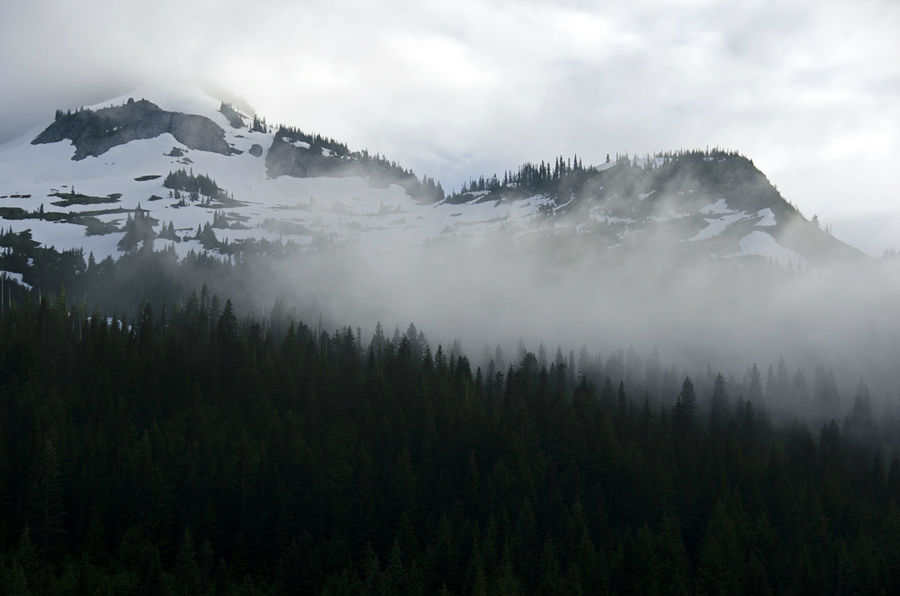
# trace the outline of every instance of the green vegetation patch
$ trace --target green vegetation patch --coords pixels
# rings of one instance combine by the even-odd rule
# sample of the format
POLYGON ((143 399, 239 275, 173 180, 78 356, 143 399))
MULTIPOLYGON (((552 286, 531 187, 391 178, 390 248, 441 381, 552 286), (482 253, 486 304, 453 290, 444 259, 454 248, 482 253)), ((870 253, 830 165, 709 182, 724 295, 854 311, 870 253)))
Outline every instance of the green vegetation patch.
POLYGON ((86 205, 93 204, 114 203, 118 202, 122 195, 121 193, 112 193, 104 197, 87 195, 72 192, 66 193, 59 192, 48 195, 60 198, 61 200, 52 202, 53 206, 66 207, 74 205, 86 205))
POLYGON ((28 229, 18 233, 12 232, 12 230, 0 235, 0 247, 8 248, 15 251, 27 253, 41 244, 33 240, 30 229, 28 229))
POLYGON ((0 207, 0 218, 11 220, 16 220, 27 219, 32 216, 24 209, 17 207, 0 207))
POLYGON ((114 222, 106 222, 94 217, 86 216, 73 219, 69 222, 86 226, 85 235, 89 236, 104 235, 112 233, 116 233, 121 231, 120 227, 114 222))

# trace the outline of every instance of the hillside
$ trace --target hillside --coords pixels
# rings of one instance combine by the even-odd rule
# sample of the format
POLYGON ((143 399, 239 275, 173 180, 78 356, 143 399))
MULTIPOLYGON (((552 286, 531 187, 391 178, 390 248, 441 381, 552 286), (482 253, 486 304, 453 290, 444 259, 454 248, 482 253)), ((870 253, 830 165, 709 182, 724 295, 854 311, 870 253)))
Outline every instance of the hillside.
POLYGON ((667 153, 641 159, 623 157, 595 167, 557 157, 554 163, 526 164, 499 177, 481 178, 447 197, 440 185, 376 154, 351 150, 342 142, 288 126, 273 126, 202 93, 188 90, 171 97, 154 91, 138 92, 79 110, 58 111, 50 125, 0 148, 0 226, 17 234, 29 229, 34 240, 57 249, 81 248, 99 258, 118 255, 138 247, 128 236, 132 218, 146 215, 142 240, 149 240, 158 251, 171 246, 181 257, 193 249, 232 253, 249 240, 288 241, 306 248, 337 244, 375 251, 408 250, 448 238, 474 246, 499 235, 515 243, 562 244, 568 250, 612 254, 664 250, 681 254, 687 259, 772 259, 784 266, 804 266, 862 257, 858 251, 834 239, 805 218, 783 198, 747 157, 724 151, 667 153))

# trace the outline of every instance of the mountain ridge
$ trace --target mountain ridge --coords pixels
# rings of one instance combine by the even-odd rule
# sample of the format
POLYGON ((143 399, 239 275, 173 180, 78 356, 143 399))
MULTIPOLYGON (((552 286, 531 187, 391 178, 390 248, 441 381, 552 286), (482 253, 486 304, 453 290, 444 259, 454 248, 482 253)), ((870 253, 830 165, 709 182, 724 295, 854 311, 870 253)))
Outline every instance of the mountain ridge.
POLYGON ((339 242, 369 249, 411 248, 444 238, 478 242, 503 233, 515 242, 537 236, 539 242, 561 236, 587 250, 611 251, 661 246, 663 238, 673 248, 695 257, 740 260, 763 257, 790 267, 859 258, 863 254, 822 231, 785 200, 747 157, 723 150, 661 153, 641 159, 623 156, 597 166, 585 165, 576 158, 522 165, 516 170, 470 182, 469 187, 446 196, 439 183, 367 151, 350 151, 344 143, 283 125, 274 127, 199 92, 157 102, 137 93, 73 112, 57 111, 53 122, 31 140, 29 149, 10 142, 0 150, 0 212, 4 226, 24 230, 26 221, 38 242, 114 256, 122 251, 118 244, 128 225, 128 212, 144 209, 170 233, 150 239, 155 248, 174 247, 182 256, 189 249, 227 251, 251 240, 290 241, 309 249, 339 242), (165 183, 174 171, 185 170, 188 175, 209 177, 224 194, 218 196, 165 183), (82 210, 78 205, 76 188, 93 197, 121 196, 117 210, 82 210), (67 210, 47 213, 45 196, 72 195, 67 210), (202 242, 200 236, 210 226, 217 243, 202 242), (75 149, 64 164, 66 138, 75 149))

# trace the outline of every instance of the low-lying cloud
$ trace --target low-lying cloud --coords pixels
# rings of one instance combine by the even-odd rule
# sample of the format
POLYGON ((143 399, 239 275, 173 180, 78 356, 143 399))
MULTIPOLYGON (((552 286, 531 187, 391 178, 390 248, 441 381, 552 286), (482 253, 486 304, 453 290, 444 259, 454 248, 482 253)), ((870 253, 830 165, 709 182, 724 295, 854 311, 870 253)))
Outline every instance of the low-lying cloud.
MULTIPOLYGON (((426 333, 434 348, 439 342, 446 348, 456 339, 477 364, 480 353, 493 354, 497 344, 507 355, 514 355, 520 340, 533 352, 542 344, 550 355, 560 346, 565 354, 585 348, 603 356, 630 349, 643 356, 657 353, 663 362, 690 371, 717 370, 740 377, 753 362, 764 371, 783 357, 792 372, 803 369, 810 379, 815 366, 833 370, 848 394, 863 377, 879 402, 897 401, 900 373, 895 366, 900 353, 900 260, 863 261, 792 271, 769 263, 723 259, 687 261, 672 250, 674 239, 662 237, 638 249, 592 250, 591 240, 582 236, 554 242, 552 235, 536 234, 532 241, 501 231, 485 240, 446 239, 418 250, 375 253, 348 247, 304 254, 277 264, 275 277, 281 292, 289 291, 306 320, 320 320, 331 326, 359 326, 367 338, 378 321, 390 332, 395 326, 404 332, 410 322, 426 333)), ((273 298, 271 290, 258 293, 264 300, 273 298)))

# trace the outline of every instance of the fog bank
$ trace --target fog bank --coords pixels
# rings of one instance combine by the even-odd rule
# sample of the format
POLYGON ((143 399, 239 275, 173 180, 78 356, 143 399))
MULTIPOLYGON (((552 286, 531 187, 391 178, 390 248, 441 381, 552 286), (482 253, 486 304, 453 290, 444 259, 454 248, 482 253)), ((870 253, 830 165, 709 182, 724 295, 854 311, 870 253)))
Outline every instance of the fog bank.
POLYGON ((740 375, 753 362, 763 369, 783 357, 792 369, 830 368, 848 382, 864 377, 874 393, 895 399, 900 378, 896 365, 900 352, 900 260, 871 261, 858 265, 790 271, 766 262, 718 260, 685 264, 660 252, 581 254, 514 242, 501 234, 476 247, 453 241, 428 246, 419 251, 376 254, 347 249, 302 254, 278 264, 278 285, 294 294, 301 316, 323 320, 327 325, 361 327, 366 336, 379 321, 389 332, 396 326, 403 332, 411 321, 426 334, 433 346, 458 340, 470 357, 498 345, 510 356, 521 339, 531 351, 542 344, 551 355, 559 345, 564 353, 584 347, 601 355, 628 348, 645 355, 657 352, 663 361, 697 370, 707 368, 740 375))

